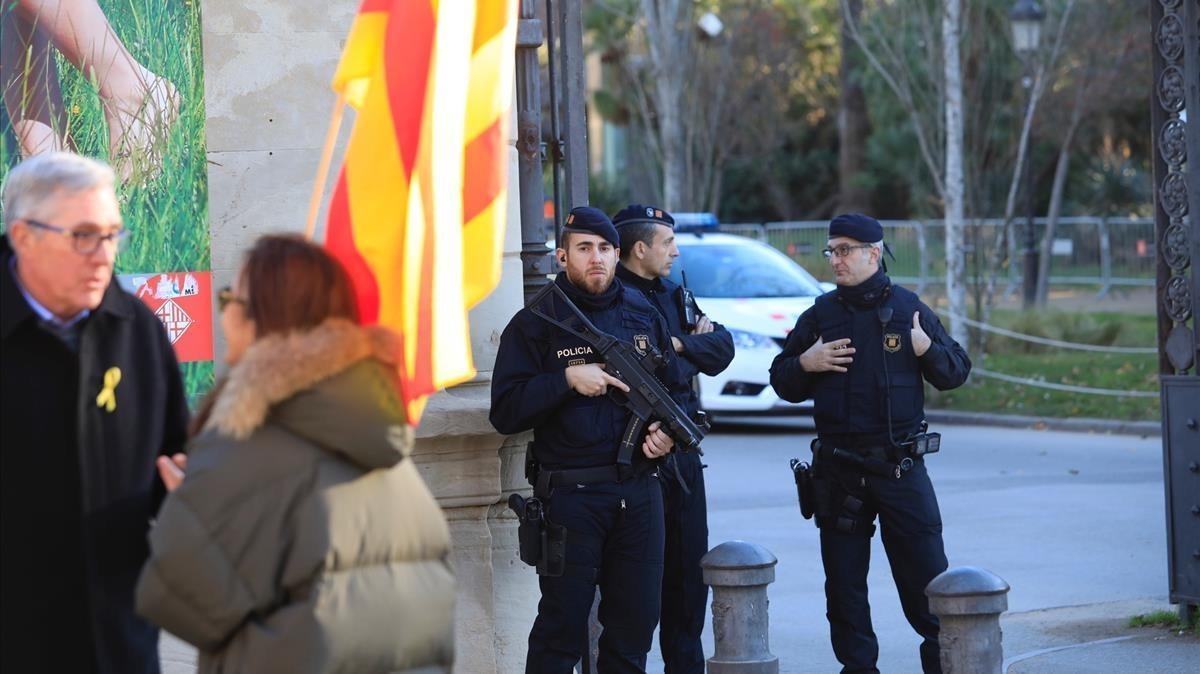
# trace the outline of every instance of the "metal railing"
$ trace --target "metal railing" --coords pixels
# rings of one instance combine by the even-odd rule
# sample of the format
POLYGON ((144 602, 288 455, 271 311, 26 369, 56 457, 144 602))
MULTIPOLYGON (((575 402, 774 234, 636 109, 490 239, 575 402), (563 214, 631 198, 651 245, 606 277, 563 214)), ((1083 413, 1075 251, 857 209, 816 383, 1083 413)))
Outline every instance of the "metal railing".
MULTIPOLYGON (((1097 286, 1097 297, 1104 297, 1114 286, 1137 287, 1155 287, 1155 241, 1154 221, 1149 218, 1129 218, 1077 216, 1058 218, 1051 248, 1050 285, 1097 286)), ((940 220, 882 220, 886 240, 896 257, 887 263, 892 277, 921 291, 928 285, 944 285, 944 223, 940 220)), ((722 224, 720 231, 749 237, 768 243, 791 257, 822 280, 831 280, 829 270, 819 255, 827 240, 828 221, 795 221, 786 222, 722 224)), ((967 283, 984 278, 984 252, 1001 240, 1002 219, 967 220, 964 235, 967 283)), ((1009 263, 1002 271, 1006 294, 1014 293, 1020 288, 1023 271, 1022 247, 1026 237, 1024 220, 1017 220, 1007 242, 1009 263)), ((1040 244, 1047 222, 1044 217, 1035 220, 1035 240, 1040 244)))

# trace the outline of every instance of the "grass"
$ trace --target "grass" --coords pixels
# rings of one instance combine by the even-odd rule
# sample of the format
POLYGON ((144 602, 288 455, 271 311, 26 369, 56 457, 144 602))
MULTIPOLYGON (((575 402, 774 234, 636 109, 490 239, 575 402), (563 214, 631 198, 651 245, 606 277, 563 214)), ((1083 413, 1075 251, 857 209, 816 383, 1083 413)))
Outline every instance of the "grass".
MULTIPOLYGON (((200 1, 196 0, 98 0, 111 25, 135 59, 152 72, 167 78, 176 86, 180 99, 180 114, 167 140, 161 173, 150 181, 138 176, 117 188, 123 216, 131 235, 116 262, 116 272, 121 274, 211 269, 208 221, 203 66, 201 47, 200 1)), ((69 134, 79 153, 107 161, 109 142, 107 128, 95 84, 56 52, 58 72, 69 134)), ((194 400, 211 386, 214 371, 211 361, 183 364, 184 383, 190 400, 194 400)), ((9 123, 4 126, 5 143, 0 143, 0 183, 19 159, 9 123)))
MULTIPOLYGON (((1034 345, 1008 338, 992 336, 988 341, 986 354, 974 359, 976 365, 993 371, 1024 378, 1079 386, 1127 391, 1158 391, 1158 354, 1109 354, 1059 349, 1034 345)), ((1076 417, 1127 420, 1158 420, 1160 416, 1159 398, 1117 397, 1056 391, 975 376, 964 386, 949 392, 937 392, 931 389, 927 394, 930 408, 1068 418, 1076 417)), ((993 313, 992 324, 1020 332, 1072 342, 1118 346, 1153 346, 1157 343, 1155 317, 1108 312, 1071 313, 1063 312, 1028 313, 1011 310, 998 310, 993 313)))
POLYGON ((1189 630, 1193 636, 1200 637, 1200 620, 1194 621, 1190 630, 1184 625, 1178 612, 1166 610, 1160 610, 1145 614, 1139 614, 1131 617, 1128 622, 1128 628, 1145 628, 1150 627, 1177 630, 1181 635, 1189 630))

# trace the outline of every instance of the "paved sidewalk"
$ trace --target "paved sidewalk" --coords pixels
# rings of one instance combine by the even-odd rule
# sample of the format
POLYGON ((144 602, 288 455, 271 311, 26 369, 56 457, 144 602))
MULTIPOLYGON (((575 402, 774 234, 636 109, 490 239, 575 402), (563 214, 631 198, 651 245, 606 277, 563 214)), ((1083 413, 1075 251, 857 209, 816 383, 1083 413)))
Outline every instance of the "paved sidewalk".
MULTIPOLYGON (((1129 617, 1161 610, 1176 610, 1164 598, 1142 599, 1006 614, 1001 617, 1004 653, 1004 674, 1129 674, 1193 674, 1200 671, 1200 638, 1160 628, 1128 628, 1129 617)), ((194 649, 164 632, 160 647, 164 674, 193 674, 196 670, 194 649)), ((782 669, 792 672, 798 663, 788 663, 782 669)))
POLYGON ((1001 619, 1005 660, 1005 674, 1030 674, 1046 672, 1057 674, 1186 674, 1200 672, 1200 639, 1190 633, 1181 634, 1162 628, 1128 628, 1129 617, 1161 610, 1175 611, 1176 607, 1161 598, 1131 600, 1072 607, 1057 608, 1004 615, 1001 619))

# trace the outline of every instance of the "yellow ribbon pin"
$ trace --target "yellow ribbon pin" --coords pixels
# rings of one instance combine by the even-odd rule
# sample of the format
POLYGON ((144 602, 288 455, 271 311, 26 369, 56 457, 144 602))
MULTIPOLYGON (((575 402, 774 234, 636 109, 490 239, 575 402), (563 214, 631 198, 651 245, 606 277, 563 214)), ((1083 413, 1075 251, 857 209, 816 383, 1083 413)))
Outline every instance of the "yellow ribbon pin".
POLYGON ((111 367, 105 372, 104 377, 103 387, 96 399, 97 406, 105 409, 111 413, 115 411, 116 407, 116 402, 115 389, 120 382, 121 378, 121 371, 119 367, 111 367))

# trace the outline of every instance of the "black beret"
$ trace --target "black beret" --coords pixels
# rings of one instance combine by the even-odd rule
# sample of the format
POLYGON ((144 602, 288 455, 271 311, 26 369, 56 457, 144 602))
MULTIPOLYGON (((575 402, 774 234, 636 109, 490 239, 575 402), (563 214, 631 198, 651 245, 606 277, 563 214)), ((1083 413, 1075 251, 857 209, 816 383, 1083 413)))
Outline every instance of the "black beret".
POLYGON ((830 222, 829 231, 829 238, 840 236, 848 237, 864 243, 873 243, 883 241, 883 228, 877 219, 858 213, 849 213, 835 216, 830 222))
POLYGON ((564 231, 594 234, 603 238, 615 247, 619 247, 619 237, 613 224, 605 213, 598 208, 587 206, 573 208, 568 215, 564 224, 564 231))
POLYGON ((617 228, 627 225, 645 223, 667 226, 673 229, 675 224, 674 218, 665 210, 651 206, 636 204, 631 204, 617 213, 613 218, 613 224, 617 228))

